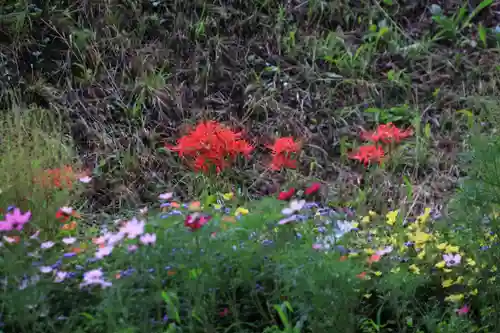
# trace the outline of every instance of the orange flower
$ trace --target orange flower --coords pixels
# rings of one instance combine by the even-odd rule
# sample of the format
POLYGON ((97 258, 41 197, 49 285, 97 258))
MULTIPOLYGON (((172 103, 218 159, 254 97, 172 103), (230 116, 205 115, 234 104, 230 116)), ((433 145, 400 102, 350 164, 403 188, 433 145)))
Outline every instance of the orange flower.
POLYGON ((268 147, 273 151, 271 152, 272 158, 271 165, 271 169, 275 170, 279 170, 282 168, 297 168, 297 162, 295 158, 301 147, 299 142, 295 142, 293 137, 283 137, 277 139, 272 146, 268 147))
POLYGON ((64 189, 71 189, 73 185, 73 180, 75 179, 75 175, 71 166, 66 166, 62 168, 49 169, 45 170, 40 177, 35 177, 33 181, 35 184, 39 184, 43 187, 51 188, 64 189))
POLYGON ((82 248, 78 247, 75 247, 71 249, 71 253, 72 252, 76 254, 79 254, 83 252, 84 250, 82 248))
POLYGON ((379 146, 371 145, 364 146, 358 147, 358 151, 353 152, 349 154, 349 158, 357 160, 361 162, 366 166, 373 162, 377 162, 381 163, 383 158, 385 154, 383 149, 379 146))
POLYGON ((381 257, 380 255, 374 254, 370 256, 371 257, 367 259, 368 264, 372 264, 372 263, 380 261, 381 257))
POLYGON ((71 222, 63 225, 61 227, 62 230, 66 230, 68 231, 76 229, 77 225, 78 224, 74 221, 71 222))

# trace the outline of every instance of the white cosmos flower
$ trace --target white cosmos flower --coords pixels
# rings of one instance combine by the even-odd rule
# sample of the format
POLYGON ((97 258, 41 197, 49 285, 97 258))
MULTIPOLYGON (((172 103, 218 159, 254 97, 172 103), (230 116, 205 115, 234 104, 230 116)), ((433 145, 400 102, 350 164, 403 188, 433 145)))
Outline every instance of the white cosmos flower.
POLYGON ((289 205, 289 207, 283 209, 282 212, 283 215, 290 215, 296 212, 301 210, 304 206, 306 202, 304 201, 306 200, 292 200, 289 205))

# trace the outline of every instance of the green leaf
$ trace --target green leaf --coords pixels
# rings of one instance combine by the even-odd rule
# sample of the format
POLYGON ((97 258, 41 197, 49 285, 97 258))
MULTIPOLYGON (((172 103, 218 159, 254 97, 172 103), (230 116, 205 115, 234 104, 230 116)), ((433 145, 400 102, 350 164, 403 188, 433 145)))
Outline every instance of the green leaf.
POLYGON ((487 36, 486 38, 487 33, 486 28, 480 23, 479 22, 478 29, 478 33, 479 37, 482 42, 484 47, 488 46, 487 45, 487 36))
POLYGON ((83 312, 79 314, 89 320, 93 321, 95 318, 90 314, 86 312, 83 312))

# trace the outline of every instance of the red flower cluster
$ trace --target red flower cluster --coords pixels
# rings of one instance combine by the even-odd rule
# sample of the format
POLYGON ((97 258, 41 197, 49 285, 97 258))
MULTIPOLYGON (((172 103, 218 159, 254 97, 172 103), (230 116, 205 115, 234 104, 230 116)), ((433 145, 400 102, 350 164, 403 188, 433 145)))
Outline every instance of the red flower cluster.
POLYGON ((392 123, 379 125, 375 131, 363 131, 360 136, 364 140, 373 142, 374 144, 359 147, 357 151, 352 152, 349 156, 352 159, 358 160, 366 166, 367 166, 371 163, 376 162, 381 163, 385 155, 385 150, 378 144, 389 144, 398 143, 402 140, 414 134, 412 129, 401 130, 392 123))
POLYGON ((233 131, 214 121, 206 121, 198 124, 196 128, 186 135, 179 139, 176 146, 166 146, 167 149, 178 152, 179 156, 190 159, 195 171, 209 172, 213 166, 215 170, 218 173, 230 166, 237 156, 241 154, 248 158, 253 149, 249 143, 241 138, 242 134, 233 131))
MULTIPOLYGON (((289 200, 295 195, 296 191, 296 189, 292 187, 289 190, 280 192, 278 195, 277 199, 279 200, 283 200, 284 201, 289 200)), ((321 186, 321 184, 316 182, 312 184, 304 190, 304 195, 308 196, 312 195, 316 193, 320 190, 321 186)))
POLYGON ((79 218, 82 216, 75 211, 73 210, 66 212, 62 209, 59 209, 56 213, 56 215, 55 216, 58 221, 62 223, 67 223, 72 217, 75 218, 79 218))
POLYGON ((293 137, 284 137, 276 140, 274 144, 269 147, 272 151, 271 169, 275 170, 279 170, 282 168, 296 168, 297 162, 295 158, 297 153, 300 151, 300 143, 294 141, 293 137))
POLYGON ((383 148, 381 146, 371 145, 367 145, 357 148, 359 149, 348 156, 352 159, 357 160, 367 166, 372 162, 376 162, 381 163, 385 155, 383 148))
POLYGON ((398 144, 401 140, 413 135, 413 131, 411 128, 404 130, 402 130, 397 127, 391 122, 391 123, 379 125, 375 131, 363 131, 360 136, 364 140, 371 141, 375 143, 381 142, 385 144, 389 144, 394 142, 398 144))
MULTIPOLYGON (((176 146, 164 145, 168 149, 177 152, 180 157, 187 158, 195 171, 209 172, 213 167, 217 173, 230 166, 235 159, 237 155, 242 155, 248 158, 254 147, 242 138, 242 133, 235 132, 215 121, 206 121, 199 124, 186 135, 179 139, 176 146)), ((300 143, 295 141, 293 137, 277 138, 273 145, 266 147, 271 149, 272 160, 270 166, 271 170, 279 170, 282 168, 297 168, 296 156, 300 149, 300 143)))

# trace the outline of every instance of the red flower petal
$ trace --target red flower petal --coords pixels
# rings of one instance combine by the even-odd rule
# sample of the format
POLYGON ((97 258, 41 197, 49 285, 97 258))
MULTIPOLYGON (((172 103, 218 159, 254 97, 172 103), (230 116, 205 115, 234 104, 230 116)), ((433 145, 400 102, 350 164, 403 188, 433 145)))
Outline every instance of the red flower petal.
POLYGON ((312 184, 304 191, 305 195, 310 195, 315 193, 319 191, 321 187, 321 184, 317 182, 312 184))
POLYGON ((287 191, 280 192, 277 198, 279 200, 289 200, 295 193, 295 188, 291 188, 287 191))

